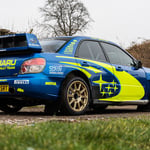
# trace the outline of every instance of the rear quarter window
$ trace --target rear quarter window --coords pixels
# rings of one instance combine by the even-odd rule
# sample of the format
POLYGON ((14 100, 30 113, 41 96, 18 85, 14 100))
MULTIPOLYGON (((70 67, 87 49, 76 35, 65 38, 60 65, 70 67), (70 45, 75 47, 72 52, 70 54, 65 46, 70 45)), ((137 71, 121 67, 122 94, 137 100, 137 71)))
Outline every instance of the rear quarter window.
POLYGON ((55 40, 49 39, 51 40, 47 39, 49 40, 41 40, 40 43, 42 48, 42 52, 46 52, 55 53, 68 41, 62 40, 55 40))

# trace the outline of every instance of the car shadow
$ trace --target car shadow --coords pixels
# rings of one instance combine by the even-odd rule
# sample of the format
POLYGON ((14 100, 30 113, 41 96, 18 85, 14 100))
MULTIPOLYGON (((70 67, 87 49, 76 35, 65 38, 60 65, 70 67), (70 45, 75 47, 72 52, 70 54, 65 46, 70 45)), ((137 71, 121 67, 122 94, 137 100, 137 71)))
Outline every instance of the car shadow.
MULTIPOLYGON (((108 115, 112 114, 110 115, 116 114, 114 115, 121 114, 136 114, 141 113, 134 107, 111 107, 104 110, 101 110, 97 111, 91 110, 87 111, 85 115, 81 115, 83 116, 88 115, 86 116, 97 115, 108 115)), ((46 114, 45 114, 43 109, 40 109, 36 110, 36 108, 34 109, 24 109, 16 113, 12 114, 5 114, 4 112, 0 111, 0 116, 6 115, 17 116, 38 116, 36 117, 41 116, 51 116, 46 114)), ((66 115, 59 113, 55 114, 53 115, 55 116, 66 116, 66 115)))

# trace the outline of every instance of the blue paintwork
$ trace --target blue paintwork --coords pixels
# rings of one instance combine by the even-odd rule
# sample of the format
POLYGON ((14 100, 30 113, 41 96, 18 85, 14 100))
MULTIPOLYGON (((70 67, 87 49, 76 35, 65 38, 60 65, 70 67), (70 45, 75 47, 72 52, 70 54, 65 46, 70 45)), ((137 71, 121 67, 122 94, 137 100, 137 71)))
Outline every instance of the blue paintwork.
POLYGON ((143 67, 144 72, 145 70, 146 75, 146 79, 149 80, 150 80, 150 68, 143 67))

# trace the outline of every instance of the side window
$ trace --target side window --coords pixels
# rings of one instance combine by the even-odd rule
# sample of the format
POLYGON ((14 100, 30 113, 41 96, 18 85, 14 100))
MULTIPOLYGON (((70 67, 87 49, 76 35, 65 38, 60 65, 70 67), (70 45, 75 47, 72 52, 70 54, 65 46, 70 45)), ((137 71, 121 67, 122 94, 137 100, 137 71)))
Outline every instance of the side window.
POLYGON ((105 55, 104 54, 98 42, 92 41, 83 41, 80 46, 79 49, 78 53, 78 57, 83 58, 89 59, 97 61, 106 61, 105 55))
POLYGON ((101 43, 103 47, 104 48, 107 55, 109 59, 112 64, 117 64, 127 66, 131 66, 132 63, 133 65, 133 59, 128 55, 121 49, 117 47, 110 44, 105 43, 101 43))

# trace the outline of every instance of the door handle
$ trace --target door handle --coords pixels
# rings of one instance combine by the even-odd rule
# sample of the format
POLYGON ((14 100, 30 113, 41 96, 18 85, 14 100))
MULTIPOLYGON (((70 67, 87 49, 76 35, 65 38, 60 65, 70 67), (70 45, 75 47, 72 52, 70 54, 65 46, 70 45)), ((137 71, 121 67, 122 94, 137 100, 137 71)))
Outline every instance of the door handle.
POLYGON ((121 66, 117 66, 116 69, 118 71, 123 71, 123 68, 121 66))
POLYGON ((81 65, 87 67, 89 67, 89 64, 86 62, 82 62, 81 65))

